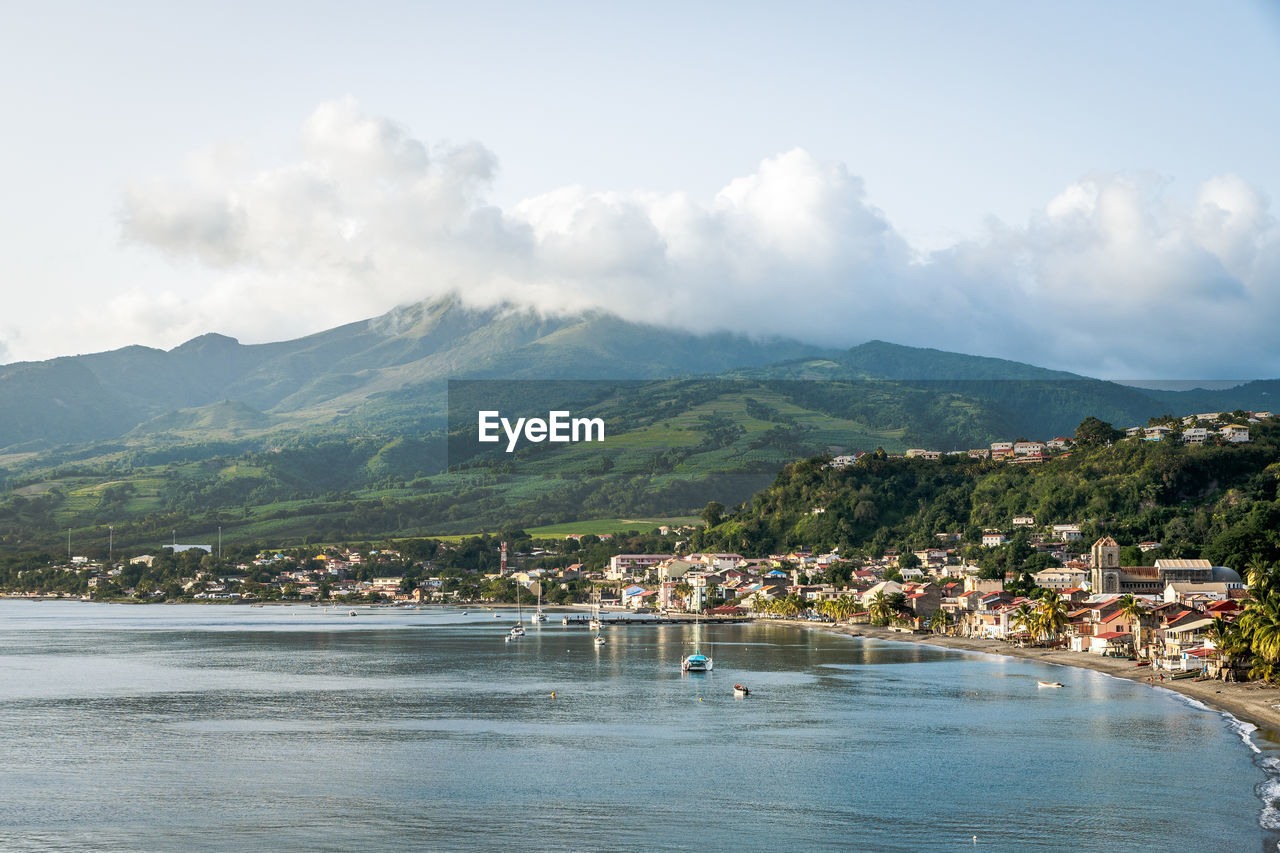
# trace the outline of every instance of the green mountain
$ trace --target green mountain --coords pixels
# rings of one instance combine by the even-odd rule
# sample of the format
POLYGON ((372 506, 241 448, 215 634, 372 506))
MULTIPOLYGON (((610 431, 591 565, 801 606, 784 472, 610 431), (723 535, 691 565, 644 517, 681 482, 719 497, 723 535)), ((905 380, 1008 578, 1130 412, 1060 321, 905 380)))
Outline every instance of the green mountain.
POLYGON ((205 335, 167 352, 143 347, 0 367, 0 548, 51 547, 72 533, 97 543, 113 525, 116 544, 163 542, 177 528, 206 538, 221 527, 240 537, 274 542, 448 533, 609 517, 657 516, 695 511, 711 500, 736 504, 770 483, 780 467, 795 459, 824 452, 920 447, 960 451, 999 439, 1068 435, 1088 415, 1126 427, 1166 413, 1265 407, 1275 382, 1224 391, 1152 392, 1024 364, 875 342, 833 352, 791 340, 761 341, 728 334, 701 335, 627 322, 602 313, 552 318, 508 307, 474 310, 446 298, 295 340, 247 346, 221 335, 205 335), (492 407, 528 416, 561 407, 607 424, 606 445, 530 444, 513 453, 475 442, 475 411, 492 407))
POLYGON ((49 444, 112 439, 167 413, 234 401, 275 418, 259 419, 255 428, 340 426, 347 420, 351 429, 378 429, 387 419, 409 422, 443 414, 445 381, 451 378, 634 379, 703 374, 822 353, 818 348, 792 341, 762 342, 727 334, 701 337, 627 322, 601 313, 551 319, 507 306, 475 311, 450 298, 398 309, 380 317, 279 344, 243 345, 223 335, 207 334, 167 352, 138 346, 96 354, 0 367, 0 449, 37 441, 49 444))

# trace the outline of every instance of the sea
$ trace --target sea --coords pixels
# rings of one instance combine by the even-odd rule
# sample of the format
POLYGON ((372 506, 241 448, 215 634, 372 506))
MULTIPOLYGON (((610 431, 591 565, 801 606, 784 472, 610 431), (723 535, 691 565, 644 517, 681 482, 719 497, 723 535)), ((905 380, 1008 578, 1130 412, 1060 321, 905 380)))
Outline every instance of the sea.
POLYGON ((585 627, 560 625, 558 613, 520 639, 506 640, 515 612, 476 609, 347 607, 132 605, 0 600, 0 851, 451 850, 1232 851, 1277 850, 1278 746, 1273 736, 1173 693, 1079 669, 772 624, 606 626, 600 647, 585 627), (680 658, 697 649, 714 658, 711 673, 681 674, 680 658))

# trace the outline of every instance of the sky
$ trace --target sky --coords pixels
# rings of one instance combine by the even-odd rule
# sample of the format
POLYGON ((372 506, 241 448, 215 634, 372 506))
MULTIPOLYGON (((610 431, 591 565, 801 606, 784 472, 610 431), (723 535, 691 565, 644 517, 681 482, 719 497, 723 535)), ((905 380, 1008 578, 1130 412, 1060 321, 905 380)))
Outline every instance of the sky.
POLYGON ((675 328, 790 337, 842 348, 873 339, 1007 358, 1111 379, 1169 379, 1280 377, 1279 110, 1280 4, 1269 2, 970 2, 432 3, 0 3, 0 251, 5 277, 0 364, 138 345, 166 348, 211 331, 254 343, 293 338, 451 293, 476 306, 507 302, 554 314, 594 309, 675 328))

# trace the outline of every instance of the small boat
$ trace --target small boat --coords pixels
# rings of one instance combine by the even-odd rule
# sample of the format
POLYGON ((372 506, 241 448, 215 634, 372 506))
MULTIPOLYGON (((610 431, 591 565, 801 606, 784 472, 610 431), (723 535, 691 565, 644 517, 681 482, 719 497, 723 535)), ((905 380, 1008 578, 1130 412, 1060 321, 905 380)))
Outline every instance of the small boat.
POLYGON ((512 638, 517 638, 525 636, 525 629, 520 625, 516 625, 509 631, 508 636, 512 638))
POLYGON ((700 652, 700 645, 698 641, 700 624, 695 616, 695 626, 694 630, 695 652, 681 659, 681 669, 683 673, 694 672, 712 672, 713 666, 712 658, 700 652))
POLYGON ((713 663, 711 658, 699 652, 696 652, 682 659, 681 664, 681 668, 683 672, 705 672, 713 670, 713 663))
POLYGON ((541 609, 541 583, 539 582, 537 590, 537 601, 535 613, 530 620, 534 623, 542 623, 546 622, 546 615, 541 609))
POLYGON ((1037 681, 1038 687, 1059 688, 1064 686, 1061 682, 1037 681))
POLYGON ((495 612, 493 618, 497 619, 500 618, 501 618, 501 614, 495 612))
POLYGON ((358 614, 356 610, 351 610, 348 615, 351 617, 356 617, 358 614))
POLYGON ((599 590, 593 590, 593 596, 591 617, 588 623, 589 629, 597 631, 602 627, 602 622, 600 613, 599 590))
POLYGON ((733 688, 735 696, 745 696, 749 695, 750 691, 745 685, 739 684, 735 684, 733 688))
POLYGON ((462 610, 461 613, 461 615, 468 615, 468 611, 466 610, 462 610))
POLYGON ((598 633, 595 636, 593 641, 595 645, 600 646, 606 644, 606 639, 598 633))

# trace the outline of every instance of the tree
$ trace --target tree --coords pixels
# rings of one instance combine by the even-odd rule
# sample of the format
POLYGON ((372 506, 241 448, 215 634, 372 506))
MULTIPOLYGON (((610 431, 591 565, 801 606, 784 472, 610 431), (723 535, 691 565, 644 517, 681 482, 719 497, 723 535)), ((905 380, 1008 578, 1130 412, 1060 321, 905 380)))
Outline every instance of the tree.
POLYGON ((1027 631, 1034 639, 1036 623, 1036 611, 1030 603, 1023 601, 1014 612, 1012 622, 1014 627, 1027 631))
POLYGON ((1222 666, 1220 676, 1225 680, 1233 679, 1234 664, 1248 653, 1248 644, 1245 640, 1238 625, 1228 621, 1220 616, 1216 616, 1207 632, 1214 645, 1218 649, 1222 666))
POLYGON ((953 620, 949 611, 940 608, 932 614, 929 621, 929 625, 932 630, 937 633, 946 634, 948 627, 952 624, 953 620))
POLYGON ((1119 612, 1132 621, 1134 636, 1134 655, 1140 657, 1142 652, 1141 635, 1141 620, 1147 611, 1140 600, 1131 594, 1126 594, 1119 599, 1119 612))
POLYGON ((882 590, 878 590, 873 597, 868 608, 873 624, 880 625, 885 625, 890 621, 895 611, 888 598, 882 590))
POLYGON ((1077 446, 1082 447, 1098 446, 1110 444, 1122 437, 1123 433, 1115 428, 1109 423, 1091 416, 1086 418, 1077 428, 1075 432, 1075 442, 1077 446))
POLYGON ((1247 574, 1248 586, 1250 597, 1238 621, 1239 629, 1254 656, 1254 662, 1249 677, 1273 681, 1280 661, 1280 580, 1274 567, 1256 561, 1250 563, 1247 574))
POLYGON ((1069 615, 1069 608, 1067 603, 1056 591, 1048 590, 1042 596, 1037 608, 1038 626, 1047 641, 1053 641, 1068 623, 1069 615))
POLYGON ((725 508, 723 504, 715 501, 710 501, 705 507, 700 514, 700 516, 706 524, 707 528, 713 528, 719 525, 724 519, 725 508))

